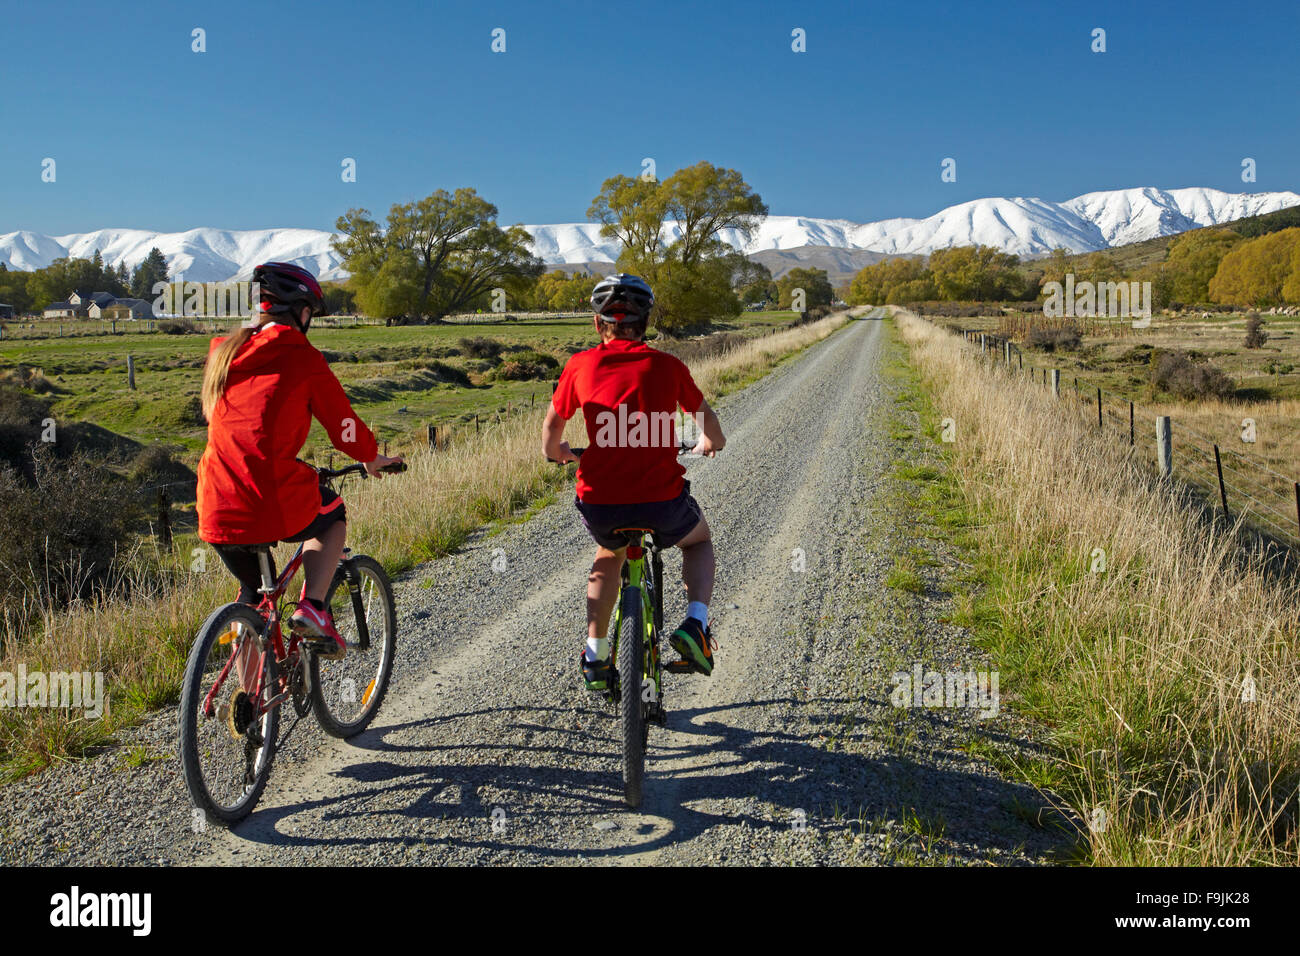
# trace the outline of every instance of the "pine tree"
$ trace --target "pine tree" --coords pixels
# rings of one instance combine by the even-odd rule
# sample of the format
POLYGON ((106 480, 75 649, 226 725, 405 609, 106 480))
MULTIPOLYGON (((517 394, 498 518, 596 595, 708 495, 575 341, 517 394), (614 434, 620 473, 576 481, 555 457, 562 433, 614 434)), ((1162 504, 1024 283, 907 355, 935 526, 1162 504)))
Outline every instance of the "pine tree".
POLYGON ((147 257, 136 268, 132 276, 131 285, 131 292, 134 297, 149 300, 154 297, 153 288, 155 283, 168 281, 169 277, 168 270, 165 258, 158 248, 154 247, 150 251, 147 257))

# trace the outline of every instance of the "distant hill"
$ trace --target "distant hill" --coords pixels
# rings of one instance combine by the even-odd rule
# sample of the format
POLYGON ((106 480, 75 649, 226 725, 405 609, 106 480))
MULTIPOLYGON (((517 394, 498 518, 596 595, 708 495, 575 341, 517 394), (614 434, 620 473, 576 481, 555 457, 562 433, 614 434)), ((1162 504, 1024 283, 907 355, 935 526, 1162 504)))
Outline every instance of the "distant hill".
MULTIPOLYGON (((1045 255, 1058 245, 1079 253, 1119 247, 1300 206, 1300 195, 1293 192, 1233 193, 1197 187, 1166 190, 1144 187, 1090 193, 1060 203, 1036 198, 986 198, 958 204, 921 219, 897 218, 862 224, 846 220, 783 216, 767 216, 748 239, 733 230, 722 231, 720 238, 779 273, 798 265, 815 265, 842 279, 874 259, 899 255, 924 255, 937 249, 982 244, 1027 257, 1045 255)), ((90 258, 97 248, 108 265, 136 266, 155 245, 163 252, 172 273, 194 281, 247 279, 256 263, 272 260, 298 262, 325 280, 346 278, 328 231, 295 228, 241 231, 199 228, 173 234, 134 229, 107 229, 56 237, 24 230, 0 235, 0 260, 12 269, 33 270, 64 256, 90 258)), ((549 265, 572 269, 581 264, 614 262, 620 250, 617 242, 603 237, 595 222, 523 226, 532 236, 533 252, 549 265)), ((667 223, 663 237, 670 241, 677 232, 677 224, 667 223)))
MULTIPOLYGON (((1165 260, 1170 245, 1178 235, 1159 236, 1123 245, 1111 247, 1107 251, 1115 260, 1123 273, 1129 274, 1145 266, 1165 260)), ((1290 207, 1273 212, 1247 217, 1210 227, 1196 228, 1227 228, 1249 238, 1284 229, 1300 226, 1300 207, 1290 207)), ((1072 255, 1065 260, 1071 264, 1082 264, 1091 252, 1072 255)))

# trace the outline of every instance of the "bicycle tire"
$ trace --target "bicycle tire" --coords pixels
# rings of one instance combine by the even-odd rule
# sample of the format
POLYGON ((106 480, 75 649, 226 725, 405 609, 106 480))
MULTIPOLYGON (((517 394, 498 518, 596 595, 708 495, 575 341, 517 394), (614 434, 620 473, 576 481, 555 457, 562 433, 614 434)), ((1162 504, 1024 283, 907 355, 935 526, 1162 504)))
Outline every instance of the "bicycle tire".
POLYGON ((619 642, 618 667, 620 686, 623 741, 625 803, 632 808, 637 808, 642 801, 646 737, 645 718, 642 698, 642 673, 644 665, 644 622, 642 606, 642 591, 638 588, 629 586, 623 590, 619 642))
POLYGON ((346 656, 340 661, 321 660, 317 654, 310 654, 311 703, 319 725, 329 735, 344 739, 355 736, 370 724, 382 703, 390 681, 396 646, 396 609, 391 584, 381 565, 368 555, 356 555, 347 559, 359 576, 363 607, 370 639, 369 648, 364 652, 359 649, 355 606, 342 565, 336 572, 326 597, 326 604, 334 614, 335 624, 349 646, 346 656))
MULTIPOLYGON (((179 721, 180 752, 184 778, 193 803, 209 820, 230 826, 247 817, 259 800, 269 778, 275 752, 279 726, 279 707, 274 707, 263 715, 261 731, 263 742, 257 750, 252 781, 243 780, 238 798, 230 801, 215 793, 216 773, 205 773, 202 758, 207 743, 213 751, 218 741, 230 748, 234 743, 224 722, 215 714, 201 718, 199 711, 210 686, 205 674, 217 672, 224 659, 215 657, 211 669, 206 665, 218 640, 238 622, 258 634, 263 634, 266 622, 256 609, 246 604, 232 603, 215 609, 200 629, 190 653, 182 688, 179 721)), ((263 679, 264 693, 275 693, 276 673, 275 654, 265 654, 263 679)), ((234 674, 232 669, 222 690, 232 686, 234 674)), ((248 754, 246 748, 244 767, 246 772, 248 754)))

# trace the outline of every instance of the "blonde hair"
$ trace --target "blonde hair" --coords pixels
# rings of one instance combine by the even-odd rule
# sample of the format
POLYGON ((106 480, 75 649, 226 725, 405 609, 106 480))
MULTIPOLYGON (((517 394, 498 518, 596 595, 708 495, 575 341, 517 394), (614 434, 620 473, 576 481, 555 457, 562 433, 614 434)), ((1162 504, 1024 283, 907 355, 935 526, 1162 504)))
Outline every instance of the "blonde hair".
POLYGON ((261 325, 246 325, 229 337, 209 355, 205 367, 201 392, 201 404, 204 417, 211 422, 213 413, 225 390, 231 365, 237 353, 261 325))

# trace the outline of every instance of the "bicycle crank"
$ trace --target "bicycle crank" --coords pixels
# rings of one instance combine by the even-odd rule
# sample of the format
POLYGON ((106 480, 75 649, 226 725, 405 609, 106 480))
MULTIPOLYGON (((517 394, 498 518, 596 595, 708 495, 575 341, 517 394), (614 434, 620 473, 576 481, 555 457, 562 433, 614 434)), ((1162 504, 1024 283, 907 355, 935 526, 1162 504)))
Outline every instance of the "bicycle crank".
POLYGON ((289 685, 292 695, 294 711, 300 719, 310 711, 310 674, 304 658, 300 653, 290 673, 289 685))

